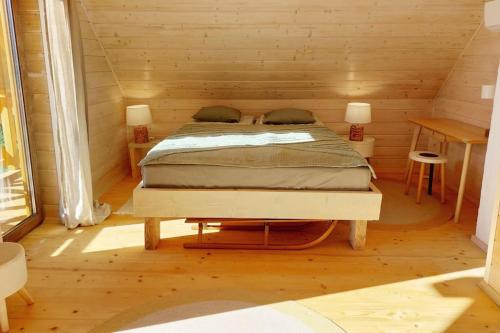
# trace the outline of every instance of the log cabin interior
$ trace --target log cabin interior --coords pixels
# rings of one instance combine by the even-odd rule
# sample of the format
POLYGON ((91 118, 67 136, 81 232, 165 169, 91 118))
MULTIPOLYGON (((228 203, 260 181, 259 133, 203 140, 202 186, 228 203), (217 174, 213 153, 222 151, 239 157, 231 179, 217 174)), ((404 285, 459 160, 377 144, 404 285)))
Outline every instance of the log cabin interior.
POLYGON ((500 0, 170 0, 3 0, 0 9, 0 196, 0 332, 500 332, 500 84, 500 0))

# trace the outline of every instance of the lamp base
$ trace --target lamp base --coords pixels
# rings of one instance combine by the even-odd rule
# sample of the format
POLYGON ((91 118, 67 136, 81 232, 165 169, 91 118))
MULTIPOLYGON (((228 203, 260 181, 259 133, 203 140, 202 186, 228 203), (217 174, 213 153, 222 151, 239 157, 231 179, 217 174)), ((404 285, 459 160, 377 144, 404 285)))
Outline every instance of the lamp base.
POLYGON ((138 126, 134 127, 134 142, 139 144, 146 143, 149 141, 148 130, 146 126, 138 126))
POLYGON ((360 125, 354 124, 350 127, 349 141, 363 141, 364 137, 364 127, 360 125))

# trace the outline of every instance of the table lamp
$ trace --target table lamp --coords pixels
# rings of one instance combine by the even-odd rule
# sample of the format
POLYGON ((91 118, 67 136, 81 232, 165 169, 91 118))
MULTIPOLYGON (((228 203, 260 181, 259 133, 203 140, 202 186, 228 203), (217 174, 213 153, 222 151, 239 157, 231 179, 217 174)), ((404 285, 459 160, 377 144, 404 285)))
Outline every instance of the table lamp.
POLYGON ((133 105, 127 106, 126 113, 126 122, 128 126, 134 126, 134 143, 147 143, 149 140, 147 125, 152 123, 151 111, 150 110, 149 105, 133 105))
POLYGON ((350 128, 349 141, 363 141, 364 129, 361 124, 366 124, 371 122, 371 105, 367 103, 348 103, 346 112, 345 117, 345 121, 352 124, 350 128))

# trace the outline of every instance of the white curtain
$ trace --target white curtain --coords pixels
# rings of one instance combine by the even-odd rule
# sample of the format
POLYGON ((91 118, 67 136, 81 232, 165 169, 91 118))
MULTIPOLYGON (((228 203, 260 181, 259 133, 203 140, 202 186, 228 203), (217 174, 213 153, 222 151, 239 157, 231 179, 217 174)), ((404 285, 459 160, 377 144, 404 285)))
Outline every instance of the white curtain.
POLYGON ((110 213, 109 205, 102 205, 93 201, 89 148, 86 115, 85 87, 83 73, 83 61, 79 36, 77 12, 75 4, 70 4, 68 0, 39 0, 42 24, 50 100, 58 183, 60 199, 60 216, 63 223, 69 228, 75 228, 79 226, 95 225, 103 221, 110 213))

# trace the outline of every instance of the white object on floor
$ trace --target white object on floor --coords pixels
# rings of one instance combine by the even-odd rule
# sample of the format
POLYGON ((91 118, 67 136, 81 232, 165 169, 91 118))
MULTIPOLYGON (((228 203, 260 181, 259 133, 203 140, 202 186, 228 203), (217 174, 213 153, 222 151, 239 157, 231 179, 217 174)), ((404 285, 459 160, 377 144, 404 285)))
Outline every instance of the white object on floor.
POLYGON ((490 30, 493 31, 500 32, 500 0, 494 0, 486 3, 485 4, 484 18, 485 22, 485 27, 490 30))
POLYGON ((97 200, 94 200, 93 205, 93 209, 96 221, 98 221, 98 223, 100 223, 105 220, 105 219, 111 215, 111 207, 109 204, 105 203, 101 203, 97 200))
POLYGON ((493 85, 482 85, 481 88, 481 99, 493 99, 495 95, 495 86, 493 85))
POLYGON ((136 321, 117 331, 120 332, 159 332, 192 333, 201 332, 210 333, 214 332, 265 333, 285 332, 290 333, 345 333, 345 331, 330 320, 307 308, 295 302, 286 302, 260 306, 252 306, 241 302, 229 301, 206 301, 168 308, 155 312, 136 321))
POLYGON ((113 214, 120 215, 133 215, 134 211, 133 210, 133 196, 131 196, 119 209, 113 212, 113 214))
POLYGON ((0 243, 0 327, 2 332, 9 332, 9 326, 5 298, 16 292, 25 300, 28 305, 33 304, 33 300, 27 291, 24 287, 27 281, 27 272, 25 254, 24 248, 20 245, 16 243, 4 242, 6 243, 0 243))

